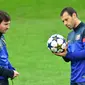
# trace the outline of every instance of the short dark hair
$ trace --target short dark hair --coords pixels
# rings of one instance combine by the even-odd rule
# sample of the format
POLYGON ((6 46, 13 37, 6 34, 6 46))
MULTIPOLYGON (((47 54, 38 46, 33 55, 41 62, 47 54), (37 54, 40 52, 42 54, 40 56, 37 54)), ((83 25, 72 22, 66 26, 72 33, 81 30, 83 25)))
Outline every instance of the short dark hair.
POLYGON ((64 12, 67 12, 71 17, 73 13, 77 14, 75 15, 78 16, 76 11, 74 11, 76 10, 71 7, 66 7, 61 11, 60 16, 62 16, 64 12))
POLYGON ((8 13, 4 11, 0 10, 0 24, 3 20, 4 21, 6 22, 11 20, 11 19, 8 13))

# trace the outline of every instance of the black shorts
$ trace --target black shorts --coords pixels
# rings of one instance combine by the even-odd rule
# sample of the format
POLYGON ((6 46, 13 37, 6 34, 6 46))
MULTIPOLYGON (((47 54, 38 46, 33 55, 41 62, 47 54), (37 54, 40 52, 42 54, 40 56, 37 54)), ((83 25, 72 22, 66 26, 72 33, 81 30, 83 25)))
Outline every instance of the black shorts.
POLYGON ((8 80, 0 80, 0 85, 9 85, 8 80))
POLYGON ((85 82, 81 82, 79 83, 72 83, 69 85, 85 85, 85 82))

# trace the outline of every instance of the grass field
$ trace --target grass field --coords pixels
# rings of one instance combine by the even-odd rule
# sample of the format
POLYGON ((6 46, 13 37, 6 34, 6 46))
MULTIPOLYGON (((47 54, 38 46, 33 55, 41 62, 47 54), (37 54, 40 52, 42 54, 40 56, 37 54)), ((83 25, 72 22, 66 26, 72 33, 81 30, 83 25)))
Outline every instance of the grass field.
MULTIPOLYGON (((64 0, 62 3, 62 0, 21 0, 0 0, 0 9, 3 10, 7 11, 11 16, 12 20, 11 22, 11 26, 9 30, 5 35, 8 49, 9 53, 9 58, 14 67, 16 67, 17 71, 19 71, 20 75, 20 76, 15 79, 14 80, 14 85, 69 85, 70 75, 70 63, 65 63, 61 58, 54 55, 48 50, 46 44, 48 39, 50 35, 57 33, 61 34, 66 38, 67 35, 69 31, 63 24, 60 19, 60 17, 59 15, 64 6, 70 6, 74 7, 77 11, 82 21, 85 21, 85 4, 84 6, 85 0, 82 0, 82 2, 79 0, 64 0)), ((10 80, 10 85, 12 85, 11 81, 10 80)))

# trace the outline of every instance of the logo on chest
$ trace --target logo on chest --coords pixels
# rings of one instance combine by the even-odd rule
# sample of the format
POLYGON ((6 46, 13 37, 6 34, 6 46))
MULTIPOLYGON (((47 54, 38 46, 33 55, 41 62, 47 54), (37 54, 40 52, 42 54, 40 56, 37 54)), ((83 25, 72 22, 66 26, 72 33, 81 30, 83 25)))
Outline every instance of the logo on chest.
POLYGON ((81 36, 80 34, 79 34, 75 36, 75 40, 80 40, 81 36))

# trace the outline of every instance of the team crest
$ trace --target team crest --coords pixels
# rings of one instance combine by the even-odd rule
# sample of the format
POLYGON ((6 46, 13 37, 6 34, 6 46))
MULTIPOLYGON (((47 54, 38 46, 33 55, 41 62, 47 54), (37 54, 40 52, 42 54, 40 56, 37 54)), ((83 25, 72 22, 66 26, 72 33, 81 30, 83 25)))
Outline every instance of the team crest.
POLYGON ((76 40, 79 40, 80 38, 80 34, 76 35, 76 40))

